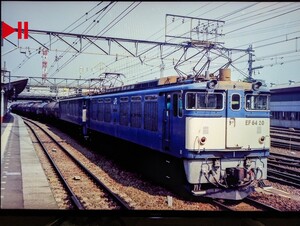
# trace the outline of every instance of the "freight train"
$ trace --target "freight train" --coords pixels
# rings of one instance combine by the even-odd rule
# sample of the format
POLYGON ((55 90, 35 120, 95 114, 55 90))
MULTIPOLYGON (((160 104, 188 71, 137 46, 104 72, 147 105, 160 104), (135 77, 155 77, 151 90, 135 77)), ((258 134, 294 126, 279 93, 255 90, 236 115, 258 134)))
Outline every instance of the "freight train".
MULTIPOLYGON (((96 134, 103 134, 135 144, 142 148, 138 150, 137 155, 131 157, 133 164, 148 166, 148 173, 176 189, 181 188, 193 196, 239 200, 244 198, 254 191, 255 182, 267 178, 267 162, 270 146, 270 90, 260 81, 245 82, 245 81, 231 81, 230 69, 221 69, 219 75, 213 78, 183 79, 177 76, 172 76, 126 86, 111 88, 100 94, 62 99, 57 103, 50 103, 51 107, 43 106, 45 110, 44 114, 74 125, 81 129, 82 135, 88 138, 96 134), (141 155, 143 148, 148 149, 148 157, 141 155)), ((32 105, 20 104, 13 107, 16 113, 26 112, 26 106, 34 106, 32 105)), ((128 152, 125 146, 113 148, 123 153, 128 152)))

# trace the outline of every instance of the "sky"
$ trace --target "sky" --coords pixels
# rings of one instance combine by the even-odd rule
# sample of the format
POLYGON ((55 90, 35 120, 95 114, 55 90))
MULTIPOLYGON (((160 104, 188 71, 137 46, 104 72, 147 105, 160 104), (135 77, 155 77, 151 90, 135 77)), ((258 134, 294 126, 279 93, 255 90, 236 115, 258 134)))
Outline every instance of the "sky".
MULTIPOLYGON (((143 40, 151 42, 185 43, 191 40, 208 40, 217 42, 227 49, 233 49, 246 50, 251 44, 254 51, 252 67, 257 68, 252 75, 254 79, 263 79, 268 84, 284 84, 290 81, 300 82, 300 43, 299 39, 300 31, 300 2, 280 2, 198 1, 150 2, 146 1, 134 2, 62 1, 1 1, 1 20, 13 27, 17 27, 18 21, 28 22, 29 30, 64 32, 120 38, 131 40, 143 40), (209 21, 218 20, 218 32, 223 35, 217 37, 207 36, 194 32, 194 36, 190 37, 191 28, 209 21), (184 34, 185 38, 179 38, 184 34)), ((173 68, 183 54, 183 49, 166 45, 161 49, 157 47, 150 50, 155 45, 151 44, 136 44, 132 42, 120 42, 127 50, 114 43, 103 40, 94 41, 95 45, 83 38, 80 53, 76 52, 80 47, 80 41, 73 37, 61 37, 63 40, 56 37, 28 32, 37 42, 30 38, 18 40, 17 33, 8 36, 1 47, 1 68, 5 64, 12 76, 21 76, 42 77, 42 73, 47 73, 47 78, 80 78, 85 79, 98 78, 104 72, 124 73, 123 82, 127 84, 178 74, 173 68), (49 51, 44 55, 38 50, 43 48, 40 43, 48 47, 49 51), (140 53, 149 50, 138 58, 133 53, 140 53), (47 67, 42 67, 42 61, 47 61, 47 67), (74 48, 70 47, 66 42, 71 44, 74 48)), ((225 62, 223 58, 216 57, 215 53, 202 55, 203 48, 189 49, 185 56, 188 60, 180 66, 180 70, 187 74, 193 73, 192 67, 199 70, 208 59, 215 59, 206 70, 210 73, 215 71, 225 62)), ((242 51, 237 52, 225 52, 226 56, 234 62, 231 68, 232 79, 236 80, 245 78, 248 74, 248 55, 242 51)))

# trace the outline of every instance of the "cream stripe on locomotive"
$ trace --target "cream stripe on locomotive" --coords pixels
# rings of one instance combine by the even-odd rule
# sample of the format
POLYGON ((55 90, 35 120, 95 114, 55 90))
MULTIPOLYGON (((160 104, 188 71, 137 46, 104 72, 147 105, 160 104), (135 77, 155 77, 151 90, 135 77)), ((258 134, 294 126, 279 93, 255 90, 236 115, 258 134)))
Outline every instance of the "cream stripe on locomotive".
POLYGON ((189 150, 193 150, 197 151, 204 148, 207 149, 225 149, 225 122, 226 118, 204 118, 186 117, 186 137, 185 148, 189 150))
POLYGON ((198 151, 205 149, 211 149, 215 150, 217 149, 221 151, 225 149, 242 149, 246 150, 253 149, 265 149, 270 148, 270 134, 269 130, 270 122, 270 118, 202 118, 186 117, 186 133, 185 144, 186 149, 198 151))

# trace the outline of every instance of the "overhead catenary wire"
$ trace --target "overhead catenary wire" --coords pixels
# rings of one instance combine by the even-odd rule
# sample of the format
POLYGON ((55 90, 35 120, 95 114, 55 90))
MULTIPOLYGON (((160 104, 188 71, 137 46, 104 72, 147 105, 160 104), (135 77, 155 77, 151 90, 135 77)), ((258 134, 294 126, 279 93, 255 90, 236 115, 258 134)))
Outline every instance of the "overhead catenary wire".
MULTIPOLYGON (((39 54, 39 50, 36 50, 34 53, 29 56, 25 56, 27 57, 19 64, 17 68, 13 69, 12 72, 14 72, 18 69, 20 68, 28 61, 33 57, 39 54)), ((86 15, 87 15, 97 7, 101 5, 99 4, 103 3, 101 2, 99 3, 91 9, 78 19, 62 31, 65 31, 76 23, 86 15)), ((58 41, 58 39, 56 40, 52 40, 52 44, 56 42, 57 41, 58 41)), ((76 27, 72 29, 68 32, 74 31, 73 30, 78 27, 76 27)), ((104 6, 104 8, 98 11, 97 13, 102 10, 106 8, 104 6)), ((48 42, 44 45, 48 45, 49 47, 49 42, 48 42)))
MULTIPOLYGON (((87 33, 96 26, 96 22, 100 20, 115 6, 117 2, 110 2, 110 3, 97 12, 87 19, 86 20, 85 22, 93 18, 93 17, 97 15, 97 17, 88 25, 82 33, 82 34, 86 34, 87 33), (104 14, 103 16, 101 15, 104 14), (101 17, 100 19, 98 18, 101 17), (112 8, 109 8, 110 7, 112 8)), ((59 56, 59 59, 66 55, 71 48, 70 46, 68 47, 67 47, 66 51, 59 56)), ((55 72, 50 75, 50 77, 53 77, 55 74, 56 73, 60 71, 62 66, 58 67, 55 72)), ((56 61, 54 59, 54 61, 50 67, 51 68, 53 67, 56 61)), ((78 39, 73 42, 76 43, 77 43, 79 39, 78 39)), ((73 31, 75 28, 71 30, 73 31)), ((83 23, 79 24, 82 25, 83 23)), ((78 28, 78 26, 75 27, 78 28)), ((75 56, 74 54, 73 56, 75 56)))
POLYGON ((234 33, 233 32, 242 30, 243 29, 248 28, 255 25, 265 22, 269 20, 274 19, 278 17, 280 17, 287 14, 300 10, 300 6, 299 8, 294 9, 284 13, 282 13, 278 15, 273 16, 259 21, 253 23, 248 25, 246 25, 242 27, 229 31, 226 34, 234 33))
MULTIPOLYGON (((277 8, 269 9, 268 8, 272 7, 278 4, 280 4, 280 2, 278 2, 271 5, 268 5, 264 7, 259 7, 257 10, 257 8, 251 11, 235 17, 227 19, 226 25, 230 26, 244 22, 248 20, 253 20, 253 18, 257 19, 260 17, 262 17, 267 16, 267 15, 272 13, 272 14, 276 13, 277 10, 281 10, 285 11, 287 6, 289 6, 291 3, 285 6, 282 6, 282 4, 278 7, 277 8), (265 10, 268 9, 267 11, 265 10)), ((261 3, 259 4, 264 4, 262 3, 261 3)))
MULTIPOLYGON (((125 70, 128 70, 133 68, 129 66, 134 62, 134 58, 130 57, 126 57, 124 54, 123 58, 120 53, 117 61, 116 61, 111 58, 107 57, 108 60, 103 60, 103 63, 105 63, 105 65, 109 65, 113 66, 110 68, 124 68, 125 66, 125 70), (117 66, 121 63, 123 67, 117 66), (127 62, 129 58, 129 63, 127 63, 127 62), (111 61, 108 64, 107 61, 111 61)), ((244 19, 250 22, 251 24, 257 22, 258 18, 261 18, 266 19, 265 16, 268 15, 270 16, 270 8, 264 7, 262 7, 257 10, 256 14, 254 9, 252 15, 248 15, 247 11, 242 15, 239 17, 241 20, 244 19), (261 8, 262 8, 266 9, 262 12, 261 8), (258 15, 259 16, 254 16, 254 15, 258 15), (257 14, 260 13, 260 15, 257 14), (252 18, 249 17, 252 16, 252 18)), ((230 18, 236 18, 232 16, 234 16, 238 15, 238 14, 237 10, 233 10, 231 13, 227 13, 223 15, 224 18, 225 16, 231 23, 227 23, 226 21, 226 25, 230 26, 237 25, 241 25, 240 27, 242 27, 242 25, 239 19, 233 20, 230 18)), ((272 45, 272 35, 271 37, 270 35, 269 40, 265 40, 265 43, 261 42, 260 41, 261 45, 257 46, 255 46, 255 49, 260 49, 256 47, 267 48, 268 46, 274 46, 278 44, 275 44, 276 40, 274 38, 274 44, 272 45)), ((281 29, 281 27, 278 23, 276 25, 263 28, 258 28, 260 33, 265 32, 271 32, 276 26, 276 29, 281 29)), ((148 63, 154 63, 154 60, 150 61, 156 54, 156 50, 152 50, 154 51, 149 52, 149 56, 147 52, 147 57, 144 62, 144 66, 148 63)), ((228 34, 228 33, 225 35, 232 37, 232 35, 240 35, 241 40, 246 33, 248 31, 244 32, 235 31, 233 32, 228 34)), ((278 15, 279 8, 278 6, 276 12, 275 10, 271 11, 273 13, 272 16, 274 16, 278 15)), ((285 13, 288 7, 291 7, 285 5, 281 10, 281 12, 285 13)), ((297 26, 296 22, 291 25, 291 21, 289 21, 289 24, 284 27, 291 26, 295 27, 297 26)), ((141 76, 143 70, 137 69, 136 70, 136 74, 140 74, 141 76)), ((222 18, 222 16, 222 15, 216 14, 212 14, 210 15, 220 16, 217 18, 222 18)), ((164 53, 171 52, 166 48, 164 48, 164 53)), ((159 64, 162 62, 158 62, 158 66, 154 67, 158 70, 159 70, 159 64)), ((250 8, 244 10, 252 9, 249 5, 242 8, 246 8, 248 7, 250 8)), ((253 43, 255 44, 259 43, 254 39, 253 43)), ((26 56, 26 60, 32 57, 32 53, 28 58, 26 56)), ((168 59, 164 59, 169 63, 172 62, 168 59)), ((273 7, 278 4, 280 3, 276 3, 271 5, 273 6, 273 7)), ((69 51, 66 51, 66 53, 71 53, 70 49, 69 51)), ((148 67, 147 71, 151 70, 148 67)), ((245 46, 249 44, 245 43, 245 46)), ((84 52, 80 53, 84 55, 84 52)), ((209 6, 213 6, 211 5, 206 5, 209 6)), ((283 27, 285 25, 283 24, 282 24, 283 27)), ((204 14, 198 13, 202 15, 204 14)), ((254 24, 253 27, 255 26, 256 29, 256 27, 254 24)), ((290 37, 288 38, 292 38, 294 37, 290 37)), ((249 3, 252 4, 253 6, 253 3, 249 3)), ((62 60, 59 61, 62 62, 62 60)), ((256 3, 259 4, 261 3, 256 3)), ((168 68, 167 66, 166 69, 168 68)))
POLYGON ((260 3, 258 2, 253 4, 252 4, 238 9, 224 15, 216 18, 216 19, 220 20, 224 20, 226 18, 241 12, 241 11, 252 7, 260 3))
MULTIPOLYGON (((132 4, 124 10, 116 17, 122 17, 117 20, 118 21, 114 23, 109 29, 111 29, 113 25, 114 26, 122 19, 129 14, 132 10, 136 8, 140 3, 139 3, 131 9, 129 8, 134 5, 132 4), (129 10, 129 12, 125 12, 128 10, 129 10), (121 15, 124 13, 125 13, 125 15, 121 15)), ((76 58, 80 53, 77 53, 72 56, 65 62, 64 63, 59 69, 60 70, 66 66, 76 58)), ((91 45, 91 43, 87 44, 82 48, 82 52, 83 51, 91 45)), ((100 34, 102 34, 103 35, 106 31, 107 33, 107 30, 103 30, 99 32, 96 36, 100 34)), ((54 73, 49 76, 52 76, 56 73, 54 73)), ((117 19, 112 20, 114 21, 117 19)))
MULTIPOLYGON (((237 29, 238 30, 241 28, 237 29)), ((248 7, 250 7, 249 5, 248 7)), ((286 14, 285 12, 284 14, 286 14)), ((272 18, 274 18, 273 16, 272 18)), ((252 4, 252 6, 253 6, 253 5, 252 4)))

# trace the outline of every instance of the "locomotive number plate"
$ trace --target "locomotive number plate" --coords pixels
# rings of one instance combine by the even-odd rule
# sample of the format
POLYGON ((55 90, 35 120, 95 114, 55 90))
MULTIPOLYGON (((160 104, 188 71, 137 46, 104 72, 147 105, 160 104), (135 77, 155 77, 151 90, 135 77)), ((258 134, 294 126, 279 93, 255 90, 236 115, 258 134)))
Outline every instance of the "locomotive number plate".
POLYGON ((245 120, 245 124, 246 126, 253 125, 264 125, 264 121, 262 120, 245 120))

